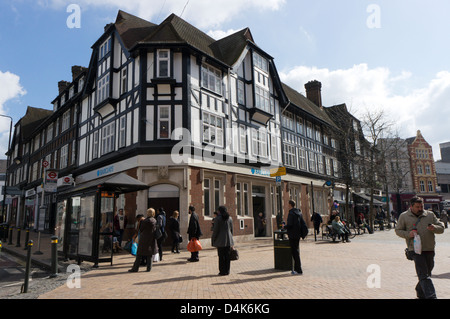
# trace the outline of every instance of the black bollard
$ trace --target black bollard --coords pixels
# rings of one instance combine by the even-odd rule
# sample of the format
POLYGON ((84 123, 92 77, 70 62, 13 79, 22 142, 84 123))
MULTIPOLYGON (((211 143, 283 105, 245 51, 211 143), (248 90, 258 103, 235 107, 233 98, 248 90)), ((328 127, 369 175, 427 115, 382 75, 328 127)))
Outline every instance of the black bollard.
POLYGON ((8 230, 8 226, 6 225, 7 224, 3 225, 3 236, 2 241, 6 243, 7 234, 8 230))
POLYGON ((17 228, 17 242, 15 247, 19 247, 21 246, 20 242, 21 230, 20 228, 17 228))
POLYGON ((11 226, 9 226, 9 234, 8 245, 13 245, 12 239, 13 235, 13 227, 11 226))
POLYGON ((56 236, 52 236, 51 239, 51 269, 52 273, 50 276, 50 278, 54 278, 58 276, 58 272, 57 255, 57 249, 58 237, 56 236))
POLYGON ((31 239, 28 243, 27 248, 28 248, 27 257, 26 268, 25 275, 25 279, 24 284, 22 288, 22 293, 27 293, 28 291, 28 287, 29 279, 31 264, 31 249, 33 245, 33 241, 31 239))
MULTIPOLYGON (((28 243, 29 239, 29 234, 30 236, 29 231, 29 230, 27 227, 26 232, 25 244, 26 243, 28 243)), ((26 244, 24 250, 28 249, 27 248, 26 244)))

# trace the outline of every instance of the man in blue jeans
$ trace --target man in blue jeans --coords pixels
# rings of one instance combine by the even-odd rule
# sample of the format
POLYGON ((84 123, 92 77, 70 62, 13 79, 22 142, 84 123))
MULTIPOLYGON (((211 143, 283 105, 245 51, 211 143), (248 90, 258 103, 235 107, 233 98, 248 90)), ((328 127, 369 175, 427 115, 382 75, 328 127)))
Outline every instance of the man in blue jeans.
POLYGON ((411 206, 407 211, 400 215, 396 228, 396 234, 400 237, 405 238, 409 253, 412 256, 419 281, 416 287, 416 291, 418 299, 436 299, 436 294, 434 286, 431 279, 431 274, 434 267, 435 245, 435 234, 442 234, 444 231, 444 224, 438 220, 433 212, 424 210, 423 199, 419 197, 413 197, 410 202, 411 206), (420 254, 414 252, 414 238, 416 234, 420 235, 422 250, 420 254))
POLYGON ((296 203, 290 199, 289 204, 289 208, 290 208, 288 216, 287 223, 285 227, 287 231, 289 239, 292 255, 294 262, 294 269, 292 272, 293 275, 301 275, 303 274, 301 266, 300 253, 299 248, 299 244, 301 236, 301 223, 305 223, 302 216, 301 212, 296 208, 296 203))

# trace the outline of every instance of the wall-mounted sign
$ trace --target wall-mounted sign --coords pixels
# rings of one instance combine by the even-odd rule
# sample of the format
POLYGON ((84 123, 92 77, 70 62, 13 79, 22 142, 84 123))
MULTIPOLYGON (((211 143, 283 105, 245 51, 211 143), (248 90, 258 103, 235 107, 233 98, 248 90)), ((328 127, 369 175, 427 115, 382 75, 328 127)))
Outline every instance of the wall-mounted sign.
POLYGON ((47 170, 46 173, 44 183, 44 191, 47 192, 57 192, 58 172, 53 170, 47 170))

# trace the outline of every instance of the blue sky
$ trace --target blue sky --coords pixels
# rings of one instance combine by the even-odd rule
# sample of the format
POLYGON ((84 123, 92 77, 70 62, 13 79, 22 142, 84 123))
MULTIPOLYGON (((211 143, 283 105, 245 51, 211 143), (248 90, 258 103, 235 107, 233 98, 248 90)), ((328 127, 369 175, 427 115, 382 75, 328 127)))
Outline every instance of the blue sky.
MULTIPOLYGON (((114 21, 120 9, 158 24, 173 12, 204 31, 217 38, 246 27, 250 28, 257 44, 274 58, 282 80, 304 94, 305 82, 315 79, 322 82, 323 101, 326 106, 344 103, 361 119, 368 110, 384 110, 387 119, 394 121, 402 138, 414 137, 419 129, 433 147, 435 160, 440 159, 439 144, 450 141, 450 131, 446 127, 445 119, 450 118, 450 23, 447 16, 450 8, 450 2, 443 0, 424 1, 408 0, 385 1, 381 0, 320 0, 316 1, 290 0, 151 0, 124 1, 120 0, 1 0, 0 5, 0 113, 13 117, 15 123, 24 115, 27 105, 50 109, 52 100, 56 97, 58 80, 71 80, 71 65, 88 66, 93 43, 102 35, 104 26, 114 21), (81 28, 68 28, 67 19, 74 12, 66 10, 70 4, 77 4, 81 10, 81 28)), ((0 158, 4 158, 9 132, 9 120, 0 117, 0 158)))

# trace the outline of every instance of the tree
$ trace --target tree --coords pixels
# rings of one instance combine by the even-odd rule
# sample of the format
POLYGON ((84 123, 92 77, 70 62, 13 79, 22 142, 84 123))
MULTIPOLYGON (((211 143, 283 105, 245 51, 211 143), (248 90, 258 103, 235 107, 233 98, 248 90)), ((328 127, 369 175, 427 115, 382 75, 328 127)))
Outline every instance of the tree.
POLYGON ((370 191, 369 220, 371 227, 373 227, 375 217, 374 202, 374 190, 382 187, 378 177, 383 175, 384 170, 383 168, 382 161, 376 159, 384 157, 383 152, 376 148, 380 140, 381 140, 389 135, 393 126, 393 123, 387 120, 383 110, 369 110, 363 115, 363 119, 362 123, 364 135, 369 143, 368 149, 369 153, 366 159, 367 177, 365 182, 367 187, 370 191))

